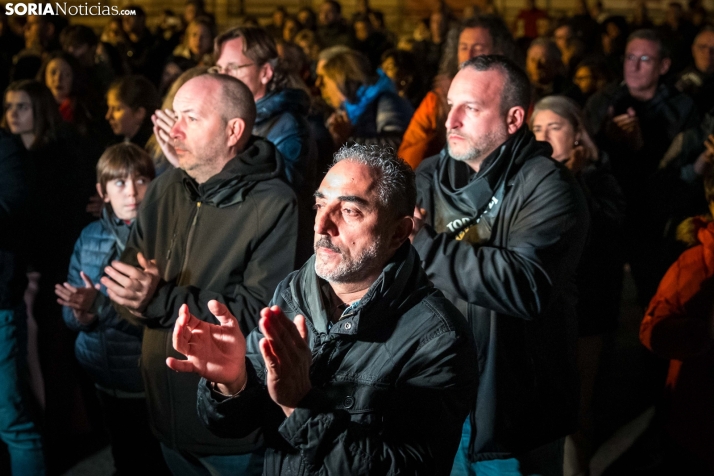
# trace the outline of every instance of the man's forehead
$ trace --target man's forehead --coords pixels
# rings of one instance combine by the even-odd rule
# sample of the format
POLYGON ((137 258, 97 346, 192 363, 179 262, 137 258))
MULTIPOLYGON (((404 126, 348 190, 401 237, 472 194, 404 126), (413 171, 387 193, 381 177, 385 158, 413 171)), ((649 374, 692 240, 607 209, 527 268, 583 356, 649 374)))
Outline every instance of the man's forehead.
POLYGON ((454 100, 458 98, 461 101, 489 102, 490 99, 500 99, 500 92, 502 88, 504 78, 502 73, 495 69, 484 71, 478 71, 473 68, 467 67, 459 71, 453 81, 448 93, 448 100, 454 100))
POLYGON ((185 83, 177 92, 174 98, 174 109, 178 111, 184 110, 190 108, 196 110, 200 109, 204 104, 213 103, 213 98, 219 85, 217 81, 213 80, 206 75, 191 79, 185 83))
POLYGON ((648 52, 652 55, 652 52, 656 53, 658 49, 658 46, 656 42, 650 40, 637 38, 630 41, 627 45, 627 51, 629 52, 637 50, 638 51, 648 52))
POLYGON ((318 193, 327 198, 335 198, 339 196, 352 195, 360 196, 370 201, 373 197, 377 184, 376 177, 372 169, 366 165, 346 160, 342 160, 333 166, 328 172, 319 187, 318 193))
POLYGON ((243 37, 238 37, 229 40, 224 43, 221 47, 220 54, 218 61, 225 62, 236 61, 234 60, 239 59, 245 56, 243 50, 243 37))

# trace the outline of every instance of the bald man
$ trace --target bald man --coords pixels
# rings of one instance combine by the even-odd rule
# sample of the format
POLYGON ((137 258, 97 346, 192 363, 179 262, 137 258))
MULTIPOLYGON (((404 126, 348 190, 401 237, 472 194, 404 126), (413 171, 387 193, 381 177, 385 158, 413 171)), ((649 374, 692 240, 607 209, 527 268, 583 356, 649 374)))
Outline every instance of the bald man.
POLYGON ((294 267, 297 230, 296 198, 291 188, 281 179, 282 159, 270 142, 250 135, 257 111, 250 89, 236 79, 225 75, 201 75, 187 82, 176 94, 173 107, 177 118, 168 138, 158 140, 166 156, 176 156, 180 168, 166 172, 150 185, 121 259, 107 266, 102 281, 110 297, 126 317, 146 323, 141 360, 152 427, 161 442, 165 460, 174 474, 262 474, 261 438, 257 431, 242 439, 224 439, 211 434, 199 420, 196 410, 196 393, 199 377, 191 374, 178 374, 167 368, 165 361, 168 356, 178 357, 171 344, 172 329, 181 305, 187 302, 192 314, 205 321, 217 323, 205 304, 214 299, 224 303, 238 319, 242 331, 247 334, 256 326, 260 310, 267 305, 276 286, 294 267))

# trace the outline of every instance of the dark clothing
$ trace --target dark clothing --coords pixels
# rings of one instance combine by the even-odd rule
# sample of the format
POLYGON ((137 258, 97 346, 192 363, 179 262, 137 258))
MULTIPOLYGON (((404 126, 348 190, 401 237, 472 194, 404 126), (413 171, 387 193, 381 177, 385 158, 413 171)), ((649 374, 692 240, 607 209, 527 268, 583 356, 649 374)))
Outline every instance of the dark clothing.
POLYGON ((31 190, 31 173, 26 151, 19 137, 15 136, 0 128, 0 230, 4 230, 0 235, 0 309, 14 309, 22 302, 25 288, 27 284, 25 261, 25 251, 23 244, 26 238, 26 231, 27 209, 29 202, 31 190))
POLYGON ((690 66, 681 73, 678 77, 675 86, 679 91, 688 95, 692 98, 700 111, 710 111, 714 106, 714 74, 705 74, 696 69, 694 66, 690 66))
POLYGON ((576 272, 578 293, 577 313, 578 317, 578 335, 582 337, 601 334, 614 331, 617 327, 622 286, 624 257, 622 243, 622 230, 625 218, 625 198, 615 178, 611 173, 607 156, 602 155, 598 160, 586 166, 576 177, 586 197, 591 219, 590 233, 576 272))
POLYGON ((671 187, 657 172, 661 159, 678 133, 699 123, 696 108, 691 98, 671 87, 661 84, 653 98, 645 102, 635 100, 630 94, 626 84, 610 86, 592 96, 585 107, 586 121, 590 126, 599 149, 610 155, 613 172, 623 191, 627 202, 627 215, 625 230, 625 252, 637 286, 639 299, 643 307, 647 305, 665 271, 678 255, 677 251, 668 250, 672 245, 664 239, 672 201, 679 200, 668 193, 671 187), (619 138, 611 117, 625 113, 631 107, 639 119, 642 140, 639 145, 633 141, 619 138))
POLYGON ((379 67, 380 67, 382 54, 394 46, 389 40, 385 34, 376 30, 368 36, 364 41, 354 40, 354 49, 360 52, 368 58, 374 71, 379 67))
POLYGON ((277 283, 293 269, 297 220, 295 195, 282 178, 283 161, 272 144, 253 137, 243 152, 227 163, 221 172, 199 185, 180 168, 165 172, 150 185, 121 260, 136 267, 139 250, 148 259, 156 259, 161 280, 141 319, 146 324, 142 352, 142 368, 153 430, 162 443, 172 448, 204 454, 230 454, 251 452, 261 444, 256 435, 239 440, 218 438, 206 430, 199 420, 195 408, 198 377, 192 374, 178 374, 167 368, 165 361, 168 356, 180 357, 171 344, 173 326, 181 305, 187 303, 192 314, 207 322, 218 323, 207 307, 208 301, 215 299, 226 304, 239 321, 242 331, 247 335, 257 324, 260 310, 267 304, 277 283))
POLYGON ((476 403, 470 416, 473 431, 468 459, 475 461, 513 457, 565 436, 575 430, 578 404, 578 381, 575 364, 575 351, 577 335, 575 269, 585 243, 589 224, 587 207, 583 194, 568 170, 550 158, 551 147, 537 140, 525 126, 485 159, 478 174, 474 174, 466 163, 451 159, 445 151, 424 161, 417 170, 418 204, 427 210, 427 222, 414 238, 413 244, 421 257, 429 278, 466 316, 475 336, 481 377, 476 403))
POLYGON ((378 69, 378 80, 373 84, 363 85, 359 88, 353 101, 346 101, 343 106, 353 127, 352 134, 348 141, 363 144, 376 144, 397 149, 408 126, 414 111, 410 103, 398 95, 393 83, 382 71, 378 69))
POLYGON ((253 134, 266 139, 274 144, 277 149, 282 155, 284 163, 284 172, 288 181, 298 192, 304 187, 310 188, 310 196, 314 185, 314 177, 315 153, 307 117, 310 106, 310 99, 306 92, 299 89, 286 88, 268 93, 256 102, 257 115, 253 129, 253 134))
POLYGON ((534 104, 544 97, 554 95, 562 95, 571 98, 579 104, 583 102, 582 97, 582 93, 579 88, 572 83, 567 77, 558 74, 552 82, 546 85, 533 85, 531 99, 534 104))
POLYGON ((350 26, 342 20, 341 20, 329 25, 319 26, 317 30, 317 35, 319 39, 319 43, 323 49, 339 45, 343 46, 352 47, 352 35, 350 26))
MULTIPOLYGON (((75 342, 75 354, 78 361, 94 382, 105 390, 117 390, 136 393, 143 392, 144 387, 139 367, 143 328, 120 317, 106 294, 106 289, 103 285, 94 302, 90 311, 97 316, 93 322, 85 326, 76 319, 72 310, 65 306, 62 310, 65 323, 69 328, 79 333, 75 342)), ((83 270, 93 283, 99 283, 99 279, 104 275, 104 268, 119 257, 123 250, 130 231, 130 226, 117 219, 105 207, 102 219, 91 224, 85 228, 77 241, 71 258, 67 282, 76 287, 84 287, 84 282, 79 274, 83 270)))
POLYGON ((216 434, 226 436, 244 435, 259 427, 264 429, 269 447, 266 455, 264 475, 320 474, 361 475, 407 474, 446 475, 450 472, 463 423, 478 386, 475 353, 466 323, 450 302, 428 282, 413 248, 405 242, 386 266, 382 274, 358 303, 347 309, 340 321, 331 326, 320 289, 323 282, 314 272, 314 256, 302 268, 285 279, 276 290, 272 303, 279 306, 291 320, 298 314, 305 315, 312 352, 311 380, 313 387, 288 419, 270 398, 264 385, 265 365, 258 347, 262 335, 257 328, 247 337, 247 365, 249 376, 247 387, 238 397, 226 398, 212 391, 204 379, 199 387, 199 414, 216 434))

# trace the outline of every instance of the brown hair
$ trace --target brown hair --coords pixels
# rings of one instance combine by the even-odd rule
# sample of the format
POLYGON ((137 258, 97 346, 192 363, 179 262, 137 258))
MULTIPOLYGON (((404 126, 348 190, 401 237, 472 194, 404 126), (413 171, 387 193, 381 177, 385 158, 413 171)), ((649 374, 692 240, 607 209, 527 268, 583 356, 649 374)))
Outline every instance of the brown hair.
POLYGON ((260 67, 267 63, 273 68, 273 74, 272 78, 266 87, 267 92, 287 87, 288 81, 287 75, 281 65, 275 41, 262 27, 242 26, 230 29, 218 36, 215 40, 214 53, 216 62, 220 55, 224 44, 229 41, 238 38, 243 38, 243 53, 260 67))
MULTIPOLYGON (((42 82, 35 80, 22 80, 11 83, 7 88, 3 97, 3 103, 4 109, 6 105, 5 98, 8 92, 25 92, 29 97, 32 105, 33 119, 33 131, 35 135, 35 140, 28 149, 33 150, 39 146, 47 144, 57 138, 57 129, 62 121, 57 104, 51 92, 42 82)), ((4 113, 0 125, 7 130, 7 119, 4 113)))
POLYGON ((97 183, 99 183, 102 193, 106 193, 106 184, 112 180, 135 176, 142 176, 153 180, 155 177, 155 171, 153 162, 148 153, 138 146, 129 142, 124 142, 108 147, 104 152, 97 163, 96 169, 97 175, 97 183))

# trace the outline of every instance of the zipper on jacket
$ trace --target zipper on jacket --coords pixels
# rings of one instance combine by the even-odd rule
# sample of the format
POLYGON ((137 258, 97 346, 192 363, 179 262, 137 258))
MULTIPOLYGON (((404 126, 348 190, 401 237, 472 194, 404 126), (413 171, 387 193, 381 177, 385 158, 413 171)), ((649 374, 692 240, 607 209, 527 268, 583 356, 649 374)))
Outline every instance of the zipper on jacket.
POLYGON ((186 242, 184 259, 179 273, 179 277, 177 281, 179 285, 183 285, 183 276, 186 270, 188 263, 190 253, 189 252, 193 237, 194 236, 195 228, 202 203, 200 201, 196 203, 196 210, 188 235, 186 242))

